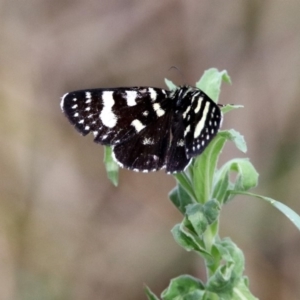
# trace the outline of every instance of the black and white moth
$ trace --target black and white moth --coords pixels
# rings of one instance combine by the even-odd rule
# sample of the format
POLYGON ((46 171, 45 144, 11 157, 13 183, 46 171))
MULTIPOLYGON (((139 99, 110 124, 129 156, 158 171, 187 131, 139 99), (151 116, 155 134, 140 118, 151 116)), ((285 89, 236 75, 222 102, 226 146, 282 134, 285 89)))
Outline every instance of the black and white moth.
POLYGON ((188 86, 182 86, 170 92, 161 88, 143 87, 97 89, 74 91, 63 95, 61 102, 61 108, 68 119, 83 136, 92 132, 96 143, 112 146, 114 159, 120 166, 131 170, 144 172, 155 171, 165 168, 167 173, 173 173, 183 171, 189 164, 192 158, 202 153, 209 143, 216 135, 222 123, 222 114, 219 106, 204 93, 200 89, 188 86))

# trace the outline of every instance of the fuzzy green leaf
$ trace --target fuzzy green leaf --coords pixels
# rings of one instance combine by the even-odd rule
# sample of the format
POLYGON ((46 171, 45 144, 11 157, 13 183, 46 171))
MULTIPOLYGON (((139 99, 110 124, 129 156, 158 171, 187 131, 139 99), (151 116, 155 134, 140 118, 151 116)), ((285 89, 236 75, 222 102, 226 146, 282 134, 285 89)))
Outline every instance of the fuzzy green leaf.
POLYGON ((181 173, 174 174, 174 176, 179 185, 187 192, 192 199, 196 199, 196 198, 192 184, 191 180, 187 174, 186 172, 179 172, 181 173))
POLYGON ((214 179, 214 185, 212 198, 216 199, 221 203, 225 203, 228 199, 230 197, 230 193, 229 191, 233 189, 233 185, 230 180, 229 177, 230 169, 226 169, 224 165, 220 170, 216 171, 214 179))
POLYGON ((229 76, 226 70, 220 71, 214 68, 208 69, 210 70, 205 71, 203 75, 200 80, 196 83, 196 87, 200 89, 206 93, 209 97, 217 103, 219 98, 220 90, 222 81, 226 82, 227 83, 231 83, 230 77, 229 76))
POLYGON ((161 296, 163 300, 201 300, 204 294, 205 290, 203 283, 198 279, 189 275, 183 275, 176 278, 172 279, 168 288, 162 292, 161 296), (194 297, 197 296, 198 298, 194 297))
POLYGON ((175 90, 177 87, 172 81, 165 78, 165 80, 164 78, 165 82, 166 86, 170 89, 168 90, 175 90))
POLYGON ((194 169, 193 174, 193 181, 194 191, 197 201, 197 202, 204 203, 210 199, 213 178, 219 156, 224 146, 226 139, 218 134, 211 142, 202 154, 195 159, 194 164, 189 167, 194 169))
POLYGON ((212 292, 222 295, 222 299, 231 299, 234 287, 236 286, 242 276, 244 269, 244 257, 242 252, 231 240, 227 238, 215 243, 214 247, 218 250, 219 254, 219 264, 212 275, 208 280, 207 289, 212 292))
POLYGON ((149 287, 145 286, 145 292, 147 296, 147 299, 150 300, 160 300, 150 289, 149 287))
POLYGON ((112 151, 111 147, 107 146, 105 146, 104 161, 106 169, 107 175, 110 181, 116 186, 118 185, 119 172, 119 168, 116 162, 113 160, 112 155, 112 151))
POLYGON ((222 113, 224 114, 230 111, 236 109, 245 107, 242 105, 235 105, 231 104, 228 104, 224 105, 221 109, 222 113))
POLYGON ((195 202, 193 199, 180 184, 173 189, 172 189, 170 193, 169 192, 169 197, 172 202, 182 214, 184 214, 186 210, 186 206, 195 202))
POLYGON ((218 218, 220 213, 221 207, 218 201, 214 199, 210 199, 212 200, 207 201, 203 207, 203 210, 209 225, 210 225, 215 222, 218 218))
POLYGON ((210 254, 206 251, 204 243, 202 239, 201 239, 194 233, 185 227, 184 223, 188 222, 185 218, 184 221, 180 224, 175 225, 171 231, 176 242, 186 250, 188 251, 192 251, 193 250, 204 256, 209 256, 210 254))
POLYGON ((253 166, 250 161, 246 158, 240 158, 231 160, 225 164, 215 173, 214 184, 214 188, 213 197, 219 200, 220 203, 224 203, 232 198, 232 190, 237 191, 246 191, 256 186, 258 182, 258 174, 253 166), (229 180, 229 174, 236 171, 237 175, 234 183, 229 180))
POLYGON ((218 202, 215 200, 210 200, 203 205, 197 203, 186 206, 186 217, 187 219, 190 223, 192 227, 194 232, 199 236, 201 236, 206 230, 209 225, 216 221, 219 215, 220 210, 220 206, 218 202))
POLYGON ((221 131, 220 130, 219 135, 233 142, 238 149, 244 153, 247 152, 247 146, 244 138, 240 133, 233 129, 229 129, 231 130, 221 131))
POLYGON ((228 300, 258 300, 258 298, 257 298, 250 293, 247 282, 247 278, 243 277, 236 285, 233 289, 233 293, 231 298, 228 300))
POLYGON ((259 175, 252 164, 248 159, 236 159, 232 161, 231 168, 231 170, 236 171, 238 175, 233 189, 236 190, 242 191, 246 191, 257 186, 258 182, 258 177, 259 175))
POLYGON ((201 236, 207 228, 208 224, 208 221, 203 211, 203 205, 196 203, 197 204, 188 205, 186 208, 186 214, 187 218, 190 222, 194 230, 198 236, 201 236))

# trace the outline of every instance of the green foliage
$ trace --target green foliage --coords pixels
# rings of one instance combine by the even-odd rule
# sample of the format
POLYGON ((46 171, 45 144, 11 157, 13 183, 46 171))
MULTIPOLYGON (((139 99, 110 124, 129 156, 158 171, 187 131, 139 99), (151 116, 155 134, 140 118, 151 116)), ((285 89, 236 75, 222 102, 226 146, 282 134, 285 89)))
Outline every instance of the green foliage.
MULTIPOLYGON (((171 280, 170 284, 161 294, 161 300, 252 300, 257 299, 250 292, 247 279, 244 275, 245 260, 242 251, 228 238, 220 238, 219 233, 219 222, 222 206, 232 199, 237 194, 250 196, 267 201, 288 217, 300 231, 300 216, 285 205, 273 199, 247 192, 258 184, 258 174, 248 158, 234 158, 217 168, 218 159, 226 142, 231 141, 243 154, 248 150, 243 136, 238 132, 232 129, 219 132, 202 154, 196 158, 184 172, 174 175, 178 185, 169 193, 170 200, 184 216, 183 221, 173 227, 172 232, 175 241, 187 251, 194 251, 204 259, 206 268, 207 278, 206 283, 189 275, 183 275, 171 280)), ((220 72, 216 69, 209 69, 195 85, 210 96, 214 101, 218 102, 222 80, 231 84, 230 78, 225 70, 220 72)), ((116 186, 118 182, 118 168, 111 158, 111 150, 107 146, 105 160, 108 176, 116 186)), ((147 286, 145 289, 148 300, 160 300, 147 286)), ((242 106, 230 104, 221 108, 224 114, 242 106)), ((166 85, 171 89, 177 88, 172 82, 166 79, 166 85)))
MULTIPOLYGON (((245 260, 242 251, 228 238, 220 238, 218 233, 220 213, 223 205, 232 199, 237 194, 250 196, 267 201, 284 213, 300 230, 300 216, 285 205, 270 198, 247 192, 258 184, 258 174, 248 158, 234 158, 218 168, 217 165, 219 156, 226 142, 231 140, 239 150, 245 153, 247 148, 243 135, 232 129, 219 132, 202 154, 195 159, 185 172, 174 175, 178 184, 169 194, 171 201, 184 216, 183 221, 173 227, 172 232, 175 241, 187 251, 195 251, 204 259, 207 273, 207 283, 188 275, 183 275, 171 280, 170 284, 161 295, 161 299, 166 300, 245 300, 258 299, 252 295, 249 289, 248 280, 244 275, 245 260)), ((203 77, 195 85, 217 102, 219 97, 221 81, 230 82, 230 78, 226 71, 219 72, 215 69, 210 69, 204 73, 203 77)), ((234 105, 227 105, 222 108, 223 114, 242 106, 234 105)), ((148 290, 147 296, 149 300, 156 300, 160 299, 148 290)), ((166 80, 167 86, 171 89, 177 87, 171 82, 166 80)))
POLYGON ((200 89, 206 93, 209 97, 217 103, 219 98, 222 80, 223 81, 231 84, 231 80, 226 70, 220 71, 214 68, 212 68, 204 72, 204 74, 196 84, 196 87, 200 89))
POLYGON ((112 155, 112 151, 111 147, 107 146, 103 147, 105 148, 104 161, 108 178, 116 187, 118 184, 119 172, 119 168, 116 162, 113 160, 112 155))

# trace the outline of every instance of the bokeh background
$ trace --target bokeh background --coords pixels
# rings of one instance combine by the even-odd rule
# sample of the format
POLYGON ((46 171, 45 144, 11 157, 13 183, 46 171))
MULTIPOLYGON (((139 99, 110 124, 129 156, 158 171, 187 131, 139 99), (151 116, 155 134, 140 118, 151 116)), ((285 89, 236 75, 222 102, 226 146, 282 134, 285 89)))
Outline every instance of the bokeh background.
MULTIPOLYGON (((183 218, 168 199, 167 194, 175 185, 174 179, 164 173, 140 174, 124 170, 120 171, 120 185, 116 189, 107 179, 103 162, 103 148, 93 142, 92 137, 81 137, 70 125, 60 111, 60 97, 68 91, 87 88, 146 85, 164 87, 163 79, 167 77, 178 84, 194 84, 207 68, 227 69, 233 81, 232 85, 223 85, 220 102, 242 104, 246 108, 227 113, 223 128, 234 128, 245 136, 249 150, 245 156, 228 143, 222 154, 222 161, 235 157, 249 157, 260 174, 260 183, 255 192, 270 196, 285 203, 300 214, 300 87, 300 2, 295 0, 284 1, 236 0, 167 0, 61 1, 32 0, 20 1, 0 0, 0 224, 0 300, 68 299, 81 300, 147 299, 142 289, 145 282, 156 294, 166 288, 171 278, 186 273, 206 279, 201 258, 181 249, 172 238, 170 229, 183 218), (168 69, 172 66, 177 66, 185 76, 168 69)), ((251 291, 261 299, 300 299, 300 233, 281 213, 263 201, 240 197, 226 205, 222 213, 221 235, 231 237, 246 254, 246 273, 249 277, 251 291)))

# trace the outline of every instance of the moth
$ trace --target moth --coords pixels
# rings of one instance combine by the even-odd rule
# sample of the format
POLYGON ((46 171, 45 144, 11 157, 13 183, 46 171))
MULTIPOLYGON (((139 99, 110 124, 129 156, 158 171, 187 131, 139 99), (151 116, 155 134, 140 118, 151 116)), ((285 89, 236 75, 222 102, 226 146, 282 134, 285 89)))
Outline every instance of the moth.
POLYGON ((222 123, 222 114, 219 106, 202 91, 198 88, 187 86, 182 86, 172 91, 151 87, 128 87, 82 90, 70 92, 63 96, 61 102, 61 109, 70 122, 82 135, 93 134, 95 142, 104 145, 108 145, 112 147, 114 159, 120 166, 131 170, 144 172, 155 171, 165 168, 167 173, 173 173, 180 172, 186 169, 193 157, 200 155, 216 135, 222 123))

